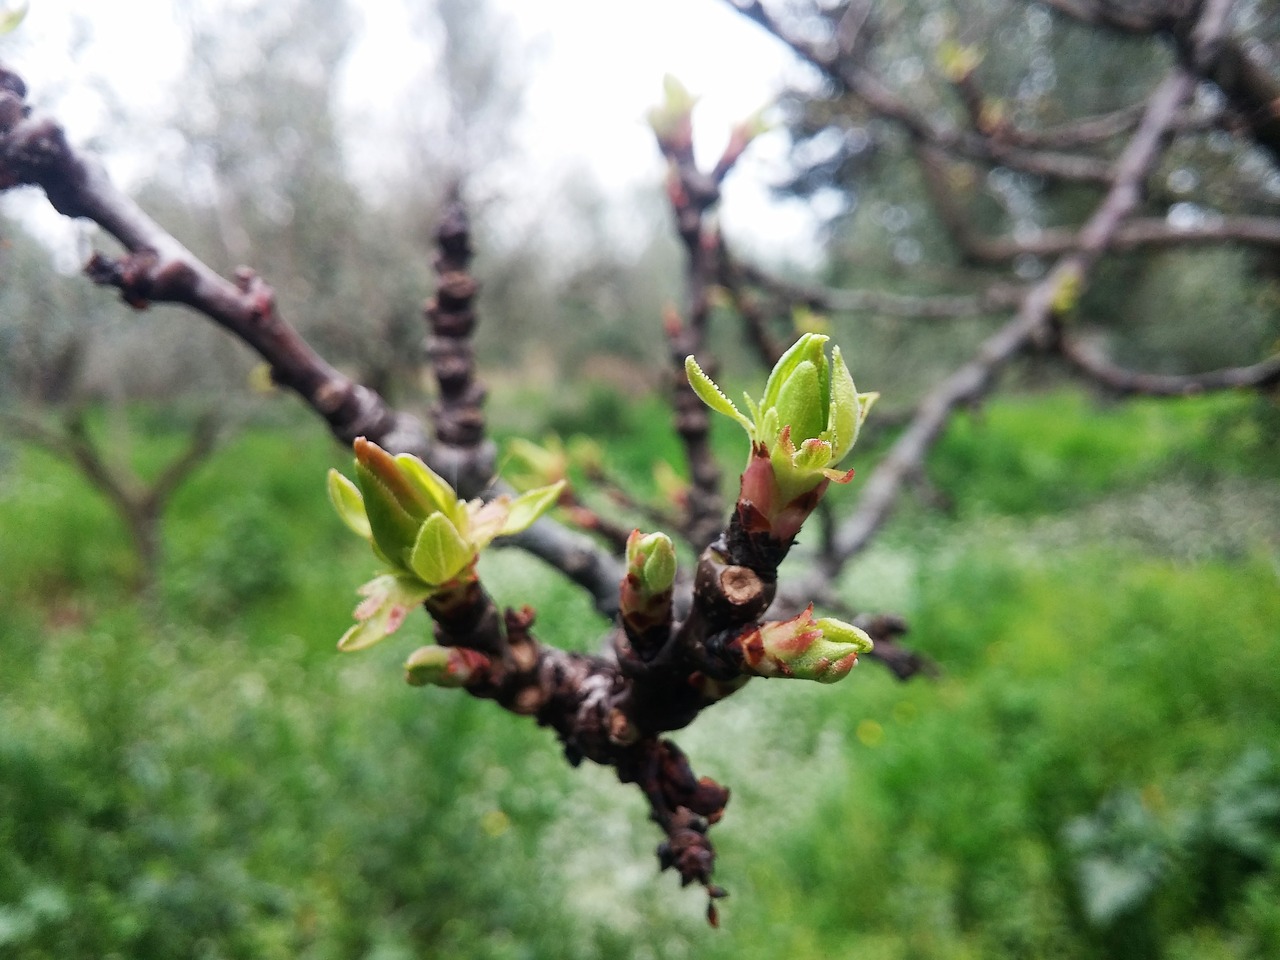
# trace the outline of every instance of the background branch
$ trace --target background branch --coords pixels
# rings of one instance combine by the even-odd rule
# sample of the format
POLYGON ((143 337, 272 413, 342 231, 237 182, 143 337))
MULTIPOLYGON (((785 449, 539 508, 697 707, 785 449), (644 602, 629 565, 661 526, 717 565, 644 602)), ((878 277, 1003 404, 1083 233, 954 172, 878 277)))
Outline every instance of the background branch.
POLYGON ((1055 311, 1055 300, 1065 285, 1079 287, 1119 229, 1121 222, 1137 205, 1143 181, 1157 160, 1175 112, 1194 86, 1190 74, 1176 69, 1152 94, 1140 125, 1116 163, 1115 184, 1080 231, 1080 249, 1060 261, 1045 278, 1029 291, 1015 317, 984 343, 972 359, 929 392, 918 407, 916 416, 865 482, 855 513, 843 523, 838 535, 838 567, 863 550, 889 516, 905 482, 919 467, 955 412, 962 405, 978 399, 990 389, 999 370, 1036 340, 1044 338, 1055 311))

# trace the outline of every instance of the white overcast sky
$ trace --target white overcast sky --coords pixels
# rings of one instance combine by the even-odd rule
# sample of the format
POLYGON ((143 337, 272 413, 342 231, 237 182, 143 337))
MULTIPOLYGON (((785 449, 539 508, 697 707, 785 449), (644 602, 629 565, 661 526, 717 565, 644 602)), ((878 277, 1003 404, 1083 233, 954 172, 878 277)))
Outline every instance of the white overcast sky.
MULTIPOLYGON (((711 164, 731 125, 770 101, 799 70, 789 52, 718 0, 646 0, 645 4, 610 0, 492 0, 510 18, 522 40, 535 54, 526 95, 528 115, 520 145, 529 168, 549 174, 573 166, 587 170, 610 195, 623 197, 638 186, 661 183, 662 167, 643 116, 659 98, 663 73, 671 72, 701 97, 695 117, 699 153, 711 164)), ((38 104, 44 88, 57 92, 60 114, 74 142, 93 135, 103 119, 91 92, 76 93, 76 78, 106 78, 132 108, 168 109, 182 64, 181 45, 164 42, 176 29, 171 0, 132 0, 128 3, 78 3, 73 0, 31 0, 31 9, 18 34, 0 42, 0 57, 13 62, 27 79, 38 104), (93 40, 68 60, 74 40, 73 13, 93 21, 93 40)), ((810 219, 796 205, 780 204, 768 198, 767 181, 777 176, 784 145, 781 134, 773 134, 758 143, 728 182, 722 212, 726 230, 762 254, 800 253, 809 235, 810 219)), ((405 35, 392 3, 360 4, 365 32, 348 65, 345 102, 367 105, 405 76, 405 35)), ((121 157, 114 170, 127 178, 129 162, 121 157)))

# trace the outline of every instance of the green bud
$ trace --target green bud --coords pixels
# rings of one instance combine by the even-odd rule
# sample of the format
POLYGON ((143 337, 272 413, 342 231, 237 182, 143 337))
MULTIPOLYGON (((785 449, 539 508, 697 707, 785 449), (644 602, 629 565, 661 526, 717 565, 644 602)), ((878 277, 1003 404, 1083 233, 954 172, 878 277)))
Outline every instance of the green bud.
POLYGON ((4 35, 16 29, 21 23, 27 14, 29 7, 28 0, 1 0, 0 5, 0 35, 4 35))
POLYGON ((660 139, 668 139, 687 136, 692 110, 697 100, 677 78, 670 74, 666 74, 663 79, 663 103, 649 111, 647 117, 649 124, 660 139))
POLYGON ((328 474, 328 496, 346 526, 367 541, 391 570, 360 589, 366 600, 356 609, 356 623, 339 641, 341 650, 363 649, 395 631, 409 610, 428 599, 442 597, 476 582, 475 565, 479 552, 496 537, 514 534, 527 528, 557 501, 565 482, 531 490, 514 499, 505 495, 488 502, 459 500, 451 486, 417 458, 405 453, 394 457, 364 437, 354 441, 356 484, 334 470, 328 474))
POLYGON ((736 421, 745 429, 752 443, 748 464, 763 454, 770 462, 770 491, 766 497, 760 477, 752 477, 752 503, 767 516, 773 517, 798 497, 818 487, 823 481, 848 482, 853 472, 835 469, 855 445, 861 426, 878 394, 858 393, 838 347, 834 347, 829 361, 824 350, 829 338, 819 333, 803 334, 773 367, 760 402, 745 398, 751 418, 744 416, 690 356, 685 363, 690 386, 711 409, 736 421))
POLYGON ((372 442, 360 437, 354 442, 356 483, 331 470, 328 479, 329 497, 343 521, 352 531, 371 541, 376 553, 391 566, 395 574, 409 577, 434 590, 451 586, 456 578, 464 576, 480 551, 496 537, 514 534, 527 528, 557 501, 565 482, 533 489, 514 499, 504 495, 489 502, 459 500, 451 486, 417 458, 405 453, 394 457, 372 442))
POLYGON ((857 662, 857 655, 872 650, 872 641, 866 633, 849 623, 832 618, 813 619, 811 606, 790 620, 766 622, 746 632, 737 640, 745 665, 750 672, 760 676, 805 679, 826 683, 833 683, 845 677, 857 662))
POLYGON ((669 592, 673 586, 677 565, 675 550, 671 539, 664 533, 641 534, 638 529, 629 536, 626 547, 627 573, 642 596, 651 597, 669 592))
POLYGON ((410 655, 405 663, 406 681, 413 686, 433 685, 448 688, 462 687, 478 678, 479 674, 491 666, 489 658, 476 651, 458 647, 444 647, 432 645, 419 648, 410 655))
POLYGON ((362 501, 374 541, 381 552, 393 565, 405 570, 409 569, 408 559, 416 542, 422 523, 436 509, 433 500, 405 477, 393 457, 376 444, 358 437, 354 444, 356 481, 363 496, 362 501))

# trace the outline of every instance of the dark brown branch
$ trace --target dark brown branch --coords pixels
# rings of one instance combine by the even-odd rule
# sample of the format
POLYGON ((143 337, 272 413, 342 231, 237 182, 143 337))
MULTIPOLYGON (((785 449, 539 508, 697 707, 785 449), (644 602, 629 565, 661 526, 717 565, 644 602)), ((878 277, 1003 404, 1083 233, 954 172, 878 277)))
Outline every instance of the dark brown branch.
MULTIPOLYGON (((531 717, 555 731, 572 766, 587 760, 614 768, 621 783, 637 783, 649 803, 651 816, 667 837, 657 850, 661 867, 675 869, 684 885, 696 882, 704 886, 713 902, 725 893, 710 881, 716 857, 706 830, 721 818, 730 793, 709 779, 695 777, 683 752, 660 733, 685 726, 698 710, 689 703, 628 677, 614 659, 568 652, 541 643, 533 634, 534 612, 529 608, 500 615, 491 597, 476 583, 457 611, 431 611, 437 622, 437 639, 442 645, 469 650, 464 688, 475 697, 492 700, 514 714, 531 717)), ((714 905, 708 916, 715 923, 714 905)))
MULTIPOLYGON (((219 276, 158 225, 110 182, 97 163, 78 155, 68 144, 62 129, 51 119, 24 117, 10 128, 0 127, 0 184, 31 184, 41 187, 56 210, 67 217, 91 219, 118 240, 128 252, 117 259, 96 254, 86 270, 96 283, 118 287, 127 303, 140 309, 152 302, 182 303, 197 310, 255 349, 269 363, 274 381, 295 391, 328 422, 336 437, 349 444, 356 436, 378 437, 399 448, 422 454, 429 446, 419 421, 390 409, 378 395, 347 378, 326 363, 276 312, 273 290, 249 270, 239 271, 235 284, 219 276)), ((0 100, 14 95, 0 92, 0 100)))
MULTIPOLYGON (((710 897, 709 919, 716 923, 715 902, 724 892, 710 881, 716 856, 706 831, 721 817, 729 792, 711 780, 695 778, 683 753, 661 734, 686 726, 703 710, 740 689, 753 673, 751 654, 741 638, 759 634, 760 620, 775 597, 778 568, 795 538, 751 525, 750 504, 741 500, 727 530, 699 558, 691 608, 681 623, 669 623, 669 614, 645 621, 643 644, 615 630, 615 657, 585 656, 542 645, 532 634, 533 610, 509 611, 500 620, 493 599, 476 583, 427 600, 426 605, 436 622, 438 643, 470 651, 463 685, 472 695, 492 699, 512 712, 532 717, 555 730, 571 763, 584 759, 614 767, 620 780, 639 784, 650 804, 651 815, 668 836, 658 850, 661 865, 675 869, 684 883, 702 883, 710 897)), ((902 627, 888 624, 884 631, 895 636, 902 627)), ((812 495, 819 499, 826 483, 812 495)))
POLYGON ((455 186, 451 191, 436 232, 437 248, 435 263, 438 291, 427 303, 424 311, 429 327, 427 354, 438 385, 439 396, 430 413, 437 443, 457 449, 460 457, 475 459, 472 474, 486 475, 492 472, 494 461, 493 445, 485 443, 485 419, 482 410, 487 391, 476 377, 472 339, 477 321, 474 300, 480 286, 469 271, 471 256, 469 219, 460 197, 460 188, 455 186))
POLYGON ((1153 33, 1165 25, 1165 20, 1160 15, 1160 8, 1167 8, 1171 5, 1165 2, 1154 5, 1137 0, 1126 0, 1122 4, 1096 0, 1039 0, 1056 12, 1093 25, 1104 25, 1138 33, 1153 33))
POLYGON ((1115 183, 1079 233, 1079 250, 1061 259, 1048 275, 1030 290, 1014 318, 982 344, 976 356, 927 394, 910 424, 866 481, 856 511, 842 526, 837 537, 840 564, 864 549, 892 512, 904 483, 921 467, 929 450, 940 436, 957 408, 980 398, 990 390, 1000 369, 1037 339, 1045 337, 1062 289, 1070 287, 1078 292, 1098 258, 1112 242, 1124 218, 1138 205, 1144 180, 1161 153, 1173 116, 1194 87, 1191 76, 1180 68, 1169 75, 1152 94, 1139 127, 1116 163, 1115 183))
POLYGON ((1216 85, 1247 126, 1254 141, 1269 152, 1274 162, 1280 161, 1280 84, 1259 60, 1257 52, 1245 39, 1231 37, 1215 38, 1212 29, 1225 30, 1225 20, 1230 7, 1230 0, 1207 0, 1208 13, 1217 17, 1216 23, 1210 23, 1207 15, 1197 29, 1178 35, 1180 49, 1186 62, 1198 74, 1216 85))
POLYGON ((679 236, 686 250, 686 292, 683 316, 672 309, 663 320, 670 355, 671 391, 676 431, 682 441, 691 479, 683 533, 699 549, 716 537, 724 520, 724 505, 720 490, 721 472, 710 447, 710 414, 686 381, 684 365, 686 356, 696 355, 705 369, 715 370, 715 363, 703 351, 717 264, 716 235, 705 223, 705 214, 719 199, 719 182, 746 144, 730 145, 737 152, 731 159, 722 159, 723 170, 709 177, 698 169, 693 155, 691 117, 686 110, 671 127, 655 128, 658 145, 668 163, 667 192, 679 236))

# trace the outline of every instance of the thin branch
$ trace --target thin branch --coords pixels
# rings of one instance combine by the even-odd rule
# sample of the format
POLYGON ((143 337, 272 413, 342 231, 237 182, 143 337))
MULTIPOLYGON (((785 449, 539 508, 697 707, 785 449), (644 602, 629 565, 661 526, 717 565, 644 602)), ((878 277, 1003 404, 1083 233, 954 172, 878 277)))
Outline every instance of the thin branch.
POLYGON ((752 282, 753 269, 737 262, 730 253, 722 235, 717 235, 719 256, 717 278, 722 288, 726 291, 743 322, 747 338, 765 370, 771 370, 784 353, 787 345, 779 341, 770 333, 763 306, 745 286, 752 282))
POLYGON ((964 129, 939 125, 917 110, 868 70, 849 59, 839 56, 838 51, 826 52, 792 33, 757 0, 725 0, 735 9, 758 24, 861 101, 876 115, 895 122, 913 138, 944 151, 988 163, 1001 165, 1053 179, 1085 183, 1106 187, 1110 185, 1112 171, 1110 162, 1091 156, 1025 149, 964 129))
POLYGON ((1181 0, 1159 4, 1100 2, 1096 0, 1042 0, 1050 9, 1065 17, 1131 34, 1148 35, 1165 32, 1171 35, 1183 63, 1198 76, 1216 85, 1247 126, 1253 140, 1269 152, 1274 160, 1280 161, 1280 113, 1275 106, 1280 100, 1280 83, 1264 65, 1248 38, 1230 36, 1228 19, 1235 0, 1181 0))
POLYGON ((710 445, 710 413, 686 381, 684 365, 686 356, 695 355, 704 370, 714 371, 715 363, 703 350, 718 259, 715 232, 706 225, 706 212, 719 201, 721 181, 747 144, 741 137, 734 141, 711 176, 700 171, 694 159, 690 107, 677 107, 667 123, 653 126, 658 145, 668 164, 667 193, 679 236, 686 250, 686 290, 683 314, 670 309, 664 318, 664 330, 670 351, 671 395, 676 431, 682 442, 691 480, 683 533, 698 550, 718 536, 726 509, 720 490, 721 472, 710 445))
MULTIPOLYGON (((1038 129, 1029 129, 1016 126, 1010 118, 987 109, 988 99, 979 86, 974 70, 952 81, 969 116, 970 123, 976 132, 1001 143, 1027 149, 1065 151, 1106 143, 1135 129, 1142 115, 1144 104, 1140 102, 1103 114, 1081 118, 1038 129)), ((1179 132, 1191 132, 1209 130, 1221 125, 1225 118, 1223 110, 1206 111, 1189 108, 1181 112, 1170 126, 1179 132)))
POLYGON ((468 269, 472 256, 469 218, 461 201, 460 187, 456 184, 451 191, 436 232, 437 250, 434 264, 438 280, 436 293, 428 302, 424 311, 430 331, 427 343, 427 354, 438 385, 439 396, 430 413, 437 441, 475 459, 471 473, 487 474, 492 472, 494 461, 494 445, 485 443, 485 418, 482 410, 487 391, 475 375, 475 360, 472 339, 477 321, 474 302, 479 285, 468 269))
MULTIPOLYGON (((119 289, 127 302, 141 310, 152 302, 172 302, 191 307, 251 347, 269 364, 274 381, 295 390, 344 446, 363 435, 389 450, 419 455, 466 496, 478 496, 490 486, 491 475, 477 470, 477 459, 442 444, 432 443, 421 420, 390 407, 377 393, 341 374, 316 353, 277 312, 273 289, 247 267, 237 271, 235 282, 224 279, 181 244, 112 183, 97 162, 71 148, 62 129, 53 119, 33 116, 24 101, 26 87, 20 77, 0 65, 0 190, 27 183, 43 190, 53 207, 65 216, 91 219, 120 242, 127 252, 117 259, 96 254, 87 268, 92 279, 119 289)), ((620 563, 586 538, 544 519, 514 540, 589 591, 602 615, 616 613, 620 563)))
POLYGON ((1061 336, 1057 343, 1058 352, 1075 371, 1116 394, 1170 397, 1188 396, 1212 391, 1236 389, 1268 389, 1280 384, 1280 354, 1253 365, 1220 369, 1197 374, 1181 375, 1158 374, 1135 371, 1119 366, 1098 349, 1076 338, 1061 336))
MULTIPOLYGON (((984 236, 974 229, 971 219, 952 189, 944 155, 925 144, 918 144, 915 151, 925 187, 935 211, 952 240, 971 262, 989 264, 1007 263, 1021 256, 1060 256, 1074 249, 1078 242, 1077 231, 1069 228, 1044 228, 1022 238, 984 236)), ((1187 226, 1175 226, 1163 218, 1152 217, 1129 220, 1117 230, 1110 245, 1112 249, 1123 251, 1222 244, 1228 243, 1267 249, 1280 247, 1280 218, 1258 216, 1220 216, 1205 218, 1203 222, 1187 226)))
POLYGON ((915 417, 865 483, 855 513, 843 523, 837 537, 838 557, 836 569, 866 547, 888 518, 907 479, 921 467, 929 450, 941 435, 956 409, 987 394, 998 372, 1021 351, 1046 334, 1060 293, 1065 288, 1080 289, 1098 258, 1112 242, 1123 220, 1139 202, 1143 182, 1159 157, 1173 116, 1194 87, 1192 77, 1180 68, 1172 72, 1153 93, 1137 131, 1116 162, 1115 183, 1078 234, 1079 250, 1061 259, 1049 274, 1029 291, 1015 317, 983 343, 974 357, 925 396, 915 417))
POLYGON ((976 294, 924 296, 865 289, 838 289, 788 281, 773 277, 756 267, 742 266, 741 270, 745 280, 792 301, 823 312, 846 313, 874 313, 902 318, 945 319, 978 315, 1012 309, 1020 303, 1027 287, 999 282, 976 294))
POLYGON ((150 485, 149 499, 154 503, 157 512, 161 511, 169 499, 193 471, 205 461, 222 440, 224 424, 217 413, 207 412, 199 417, 188 439, 186 449, 165 468, 150 485))

